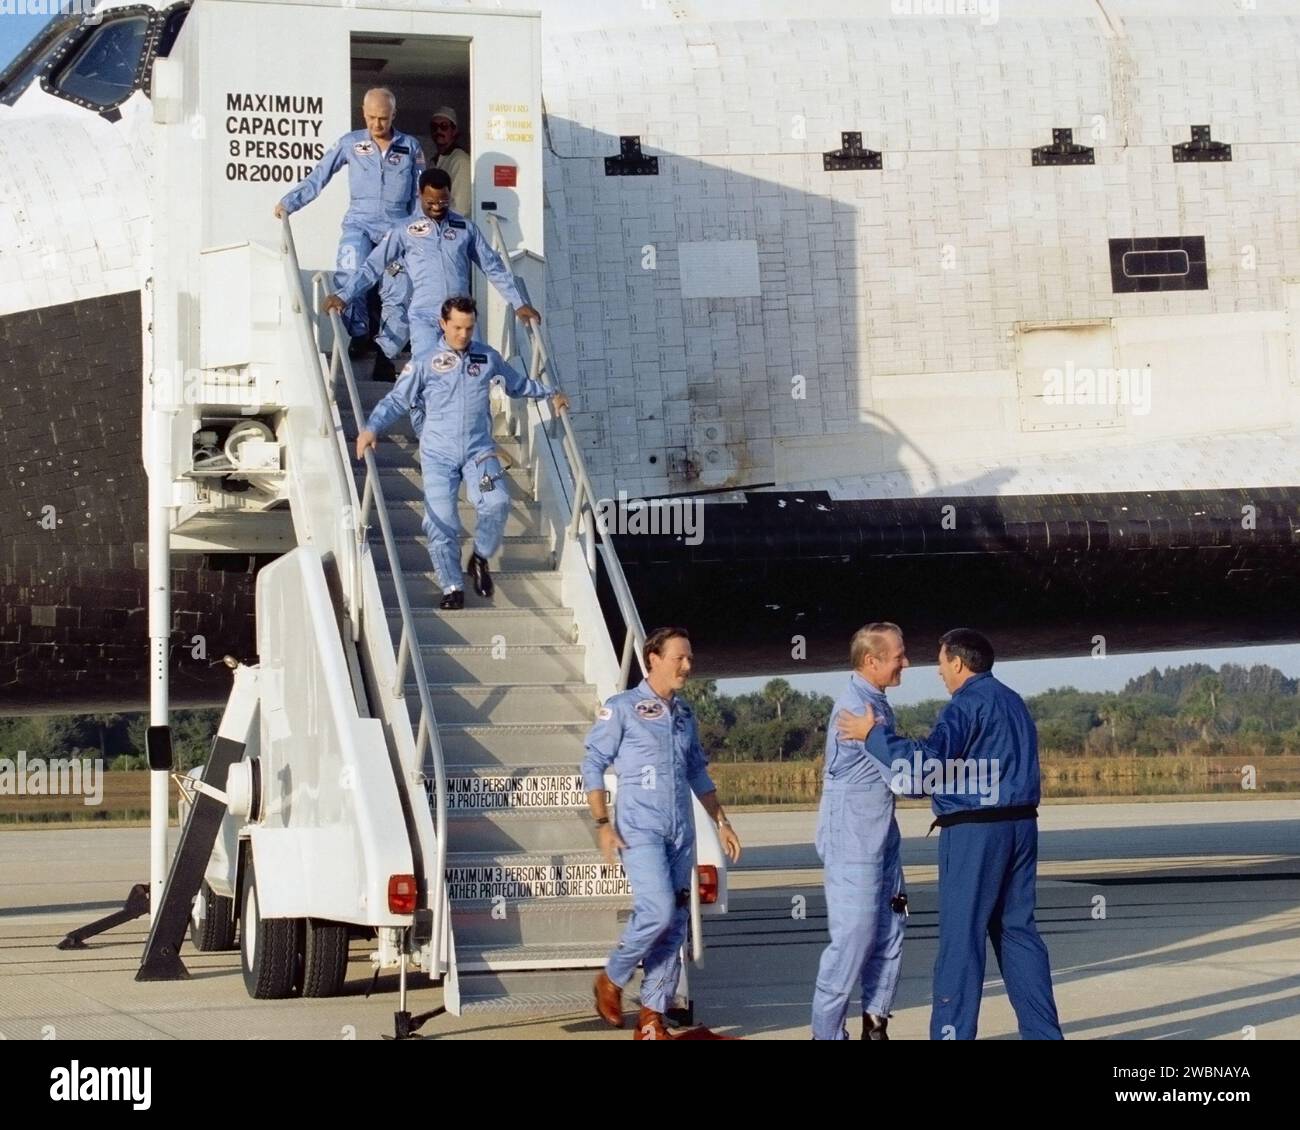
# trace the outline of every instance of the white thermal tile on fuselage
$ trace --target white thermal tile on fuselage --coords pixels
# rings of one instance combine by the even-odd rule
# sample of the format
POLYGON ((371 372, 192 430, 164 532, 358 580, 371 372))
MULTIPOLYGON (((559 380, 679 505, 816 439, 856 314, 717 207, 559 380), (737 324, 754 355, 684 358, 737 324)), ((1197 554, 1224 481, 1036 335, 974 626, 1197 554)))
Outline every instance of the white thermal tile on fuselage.
POLYGON ((7 183, 0 195, 7 202, 4 243, 16 260, 16 273, 26 278, 38 272, 41 285, 9 290, 0 313, 140 288, 149 230, 148 150, 127 144, 119 128, 93 115, 55 115, 27 118, 17 115, 8 118, 0 143, 0 168, 7 183))
MULTIPOLYGON (((547 158, 548 194, 564 222, 565 246, 548 245, 552 273, 572 294, 576 341, 552 338, 563 365, 579 357, 609 358, 610 366, 583 371, 606 388, 618 377, 613 360, 629 334, 634 371, 653 358, 665 371, 660 391, 638 398, 637 411, 651 416, 655 394, 670 432, 732 404, 720 381, 767 388, 766 414, 746 400, 727 432, 729 446, 757 438, 765 415, 772 435, 810 436, 857 429, 856 414, 871 407, 871 374, 1015 369, 1015 322, 1278 308, 1283 274, 1296 271, 1300 225, 1279 213, 1278 197, 1295 195, 1294 150, 1260 143, 1296 136, 1296 99, 1269 99, 1271 85, 1295 86, 1295 66, 1228 80, 1223 65, 1196 62, 1158 69, 1168 54, 1168 21, 1138 15, 1126 19, 1127 41, 1108 42, 1092 21, 1005 21, 1002 28, 978 29, 955 20, 671 26, 644 30, 579 70, 562 64, 581 49, 571 36, 548 49, 544 91, 559 159, 547 158), (1173 294, 1112 294, 1106 237, 1204 234, 1213 290, 1173 294), (755 239, 760 295, 752 300, 681 299, 680 242, 755 239), (1172 164, 1169 148, 1205 120, 1235 146, 1232 165, 1172 164), (867 145, 885 150, 885 172, 825 173, 820 152, 839 147, 841 130, 860 130, 867 145), (1098 152, 1094 166, 1033 168, 1027 154, 1062 126, 1098 152), (659 177, 604 177, 603 164, 626 131, 660 153, 659 177), (1272 135, 1226 136, 1251 103, 1233 93, 1244 82, 1256 104, 1278 108, 1272 135), (647 338, 646 285, 608 285, 630 263, 652 278, 654 340, 647 338), (809 380, 806 400, 792 400, 789 380, 800 372, 809 380), (1111 87, 1132 62, 1134 76, 1122 98, 1111 87), (644 243, 654 243, 656 270, 639 267, 644 243), (1242 266, 1243 247, 1256 248, 1253 267, 1242 266), (938 266, 945 246, 954 253, 952 268, 938 266), (584 339, 616 337, 611 348, 584 339)), ((1014 452, 1018 425, 1012 418, 989 444, 1014 452)), ((662 475, 663 457, 652 471, 642 430, 639 464, 648 481, 662 475)))

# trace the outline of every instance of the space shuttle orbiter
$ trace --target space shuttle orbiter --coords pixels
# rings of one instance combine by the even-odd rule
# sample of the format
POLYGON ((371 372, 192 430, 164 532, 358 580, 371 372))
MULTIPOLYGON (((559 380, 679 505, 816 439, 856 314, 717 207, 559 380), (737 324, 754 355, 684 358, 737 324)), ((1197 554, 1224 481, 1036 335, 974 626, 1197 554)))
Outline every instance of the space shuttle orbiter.
MULTIPOLYGON (((411 33, 425 5, 208 0, 162 5, 109 1, 54 17, 0 77, 0 584, 0 704, 16 711, 143 702, 147 677, 148 465, 169 446, 171 686, 175 702, 224 698, 221 654, 252 655, 252 575, 293 543, 288 500, 254 462, 238 466, 239 387, 255 418, 259 252, 229 249, 277 241, 270 206, 352 122, 361 89, 384 83, 399 94, 398 126, 423 137, 434 106, 456 107, 473 162, 475 217, 498 214, 535 278, 595 493, 609 499, 673 499, 701 520, 698 539, 674 527, 641 532, 619 506, 612 537, 646 621, 688 622, 714 673, 842 664, 842 641, 863 618, 888 617, 923 635, 963 621, 987 628, 1006 654, 1086 654, 1101 636, 1113 650, 1294 636, 1300 515, 1300 230, 1294 218, 1300 133, 1300 3, 1112 0, 932 4, 916 0, 543 3, 533 21, 539 66, 492 43, 488 4, 440 5, 446 34, 411 33), (175 292, 230 295, 224 319, 157 302, 157 279, 181 253, 207 265, 175 292), (167 437, 146 427, 149 382, 165 371, 181 405, 234 404, 227 418, 177 413, 167 437)), ((296 231, 304 271, 329 267, 344 191, 332 186, 296 231)), ((267 435, 244 427, 245 458, 267 457, 267 435)))

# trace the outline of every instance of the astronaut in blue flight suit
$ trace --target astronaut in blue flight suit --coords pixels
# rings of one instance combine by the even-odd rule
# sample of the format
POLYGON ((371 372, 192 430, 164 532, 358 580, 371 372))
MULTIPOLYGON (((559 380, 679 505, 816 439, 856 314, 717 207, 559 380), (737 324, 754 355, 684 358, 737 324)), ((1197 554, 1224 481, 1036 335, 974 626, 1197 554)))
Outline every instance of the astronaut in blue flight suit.
POLYGON ((1035 925, 1038 802, 1040 798, 1040 776, 1035 725, 1021 697, 992 675, 993 649, 986 637, 969 629, 954 629, 940 638, 939 671, 951 698, 926 740, 904 739, 881 725, 870 704, 862 716, 843 715, 838 727, 845 736, 866 739, 866 749, 899 780, 910 778, 911 790, 931 794, 935 823, 942 829, 939 844, 939 947, 933 975, 931 1039, 975 1039, 985 968, 985 937, 991 941, 1023 1039, 1061 1039, 1047 950, 1035 925))
MULTIPOLYGON (((540 319, 540 314, 524 301, 509 267, 496 252, 476 224, 449 209, 451 177, 442 169, 428 169, 420 178, 419 210, 392 228, 354 276, 324 302, 326 311, 339 310, 372 287, 374 282, 400 262, 410 285, 409 312, 400 305, 385 303, 379 344, 386 352, 394 342, 404 343, 409 333, 413 359, 423 358, 437 346, 440 311, 446 297, 471 294, 471 267, 477 263, 500 294, 514 307, 520 320, 540 319)), ((419 434, 418 416, 412 416, 419 434)), ((389 290, 390 299, 399 293, 389 290)))
MULTIPOLYGON (((864 1040, 888 1040, 887 1025, 900 974, 906 903, 900 852, 901 839, 895 816, 895 797, 887 775, 859 742, 842 739, 828 726, 823 787, 815 845, 823 863, 830 943, 821 957, 812 1008, 812 1036, 821 1040, 849 1039, 845 1018, 853 992, 860 987, 864 1040)), ((882 724, 892 729, 893 717, 884 689, 897 685, 908 663, 902 634, 896 624, 876 621, 856 631, 850 645, 850 660, 854 670, 849 686, 833 706, 831 719, 843 712, 859 713, 869 704, 882 724)))
POLYGON ((581 772, 603 855, 612 866, 618 852, 632 889, 633 911, 622 936, 593 986, 597 1013, 616 1029, 623 1026, 621 993, 639 964, 644 964, 640 1011, 634 1039, 670 1039, 662 1017, 674 998, 680 975, 680 952, 687 932, 696 840, 692 793, 717 825, 722 848, 732 862, 740 858, 740 841, 726 818, 709 775, 692 709, 680 694, 692 666, 691 644, 684 628, 660 628, 646 637, 643 654, 648 675, 634 688, 615 695, 605 703, 587 737, 581 772), (608 818, 604 777, 611 769, 618 781, 614 824, 608 818))
POLYGON ((460 526, 457 501, 461 479, 477 515, 474 543, 468 566, 478 595, 490 598, 494 588, 487 561, 500 546, 509 510, 507 490, 491 430, 489 391, 493 377, 502 377, 506 394, 537 399, 551 396, 557 412, 568 408, 566 396, 531 378, 522 378, 496 351, 473 338, 477 310, 473 298, 459 295, 444 301, 441 320, 442 333, 435 351, 411 360, 395 385, 371 413, 355 444, 358 460, 396 420, 419 403, 425 417, 419 440, 426 509, 423 525, 433 566, 443 591, 440 609, 455 610, 464 607, 463 576, 459 561, 460 526))
MULTIPOLYGON (((394 225, 410 217, 419 206, 419 179, 425 168, 425 159, 418 140, 393 128, 397 100, 385 87, 368 90, 361 105, 367 128, 345 134, 324 156, 308 177, 286 194, 274 208, 277 219, 297 211, 315 199, 334 175, 347 166, 350 201, 342 223, 334 288, 342 289, 394 225)), ((377 280, 375 276, 340 310, 346 329, 353 339, 363 339, 369 331, 364 295, 377 280)), ((403 306, 410 284, 398 275, 384 273, 380 295, 385 309, 403 306)), ((391 334, 382 331, 378 340, 390 365, 376 375, 392 379, 391 361, 405 344, 405 336, 394 343, 391 334)))

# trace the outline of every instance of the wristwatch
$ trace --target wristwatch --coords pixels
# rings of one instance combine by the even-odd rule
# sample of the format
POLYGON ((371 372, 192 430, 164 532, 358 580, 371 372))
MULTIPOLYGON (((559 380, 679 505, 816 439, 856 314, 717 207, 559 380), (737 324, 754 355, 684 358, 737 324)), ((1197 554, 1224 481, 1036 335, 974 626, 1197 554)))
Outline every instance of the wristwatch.
POLYGON ((609 824, 610 820, 608 816, 604 816, 594 820, 597 827, 609 824))

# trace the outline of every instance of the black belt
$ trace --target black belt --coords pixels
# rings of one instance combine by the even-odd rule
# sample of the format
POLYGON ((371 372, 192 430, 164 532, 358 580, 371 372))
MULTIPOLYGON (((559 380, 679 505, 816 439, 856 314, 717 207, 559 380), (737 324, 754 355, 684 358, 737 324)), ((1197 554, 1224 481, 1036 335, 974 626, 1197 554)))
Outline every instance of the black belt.
POLYGON ((947 813, 936 817, 930 827, 928 834, 936 827, 943 828, 960 824, 975 823, 1003 822, 1024 819, 1036 819, 1038 814, 1036 805, 1023 805, 1022 806, 990 807, 963 810, 947 813))

